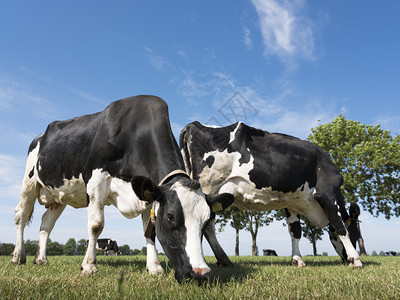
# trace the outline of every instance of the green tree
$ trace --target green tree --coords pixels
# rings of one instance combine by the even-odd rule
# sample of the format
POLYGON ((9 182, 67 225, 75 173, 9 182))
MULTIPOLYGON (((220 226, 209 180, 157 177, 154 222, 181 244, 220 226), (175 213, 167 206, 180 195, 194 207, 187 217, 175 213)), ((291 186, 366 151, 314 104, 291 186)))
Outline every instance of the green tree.
POLYGON ((134 249, 132 252, 132 255, 140 255, 141 253, 142 252, 138 249, 134 249))
POLYGON ((0 255, 7 255, 7 256, 11 255, 14 249, 15 245, 11 243, 0 243, 0 255))
POLYGON ((57 242, 52 242, 50 238, 48 241, 47 252, 48 255, 62 255, 63 253, 63 245, 57 242))
POLYGON ((247 219, 247 223, 245 229, 246 230, 250 232, 252 237, 252 253, 253 257, 258 255, 258 250, 256 240, 259 228, 263 226, 267 226, 268 225, 273 221, 273 217, 270 216, 272 212, 266 211, 244 211, 245 214, 247 219))
POLYGON ((244 229, 246 227, 247 219, 245 212, 234 205, 231 205, 231 206, 220 213, 216 215, 216 219, 215 223, 220 225, 219 230, 221 232, 228 222, 229 222, 230 226, 234 228, 236 233, 235 251, 235 255, 239 257, 239 231, 244 229))
POLYGON ((317 253, 317 248, 316 244, 318 240, 322 240, 322 237, 324 233, 323 229, 320 228, 315 226, 306 218, 302 216, 301 215, 302 224, 302 228, 303 236, 308 239, 311 243, 313 247, 313 255, 315 256, 319 255, 317 253))
POLYGON ((63 247, 63 255, 71 255, 69 256, 75 255, 77 246, 76 242, 74 238, 70 238, 67 242, 63 247))
POLYGON ((382 214, 388 219, 392 216, 400 217, 400 136, 392 137, 389 131, 382 130, 379 125, 364 125, 357 121, 346 120, 341 114, 330 123, 322 125, 312 129, 312 134, 307 138, 312 142, 318 145, 328 153, 341 172, 344 178, 342 189, 345 200, 349 203, 357 202, 366 210, 374 216, 382 214))
POLYGON ((36 240, 37 241, 26 240, 24 244, 25 248, 25 251, 26 255, 36 255, 38 248, 38 241, 36 240))
POLYGON ((130 255, 130 249, 129 245, 125 244, 126 245, 123 245, 119 247, 119 251, 124 255, 130 255))
POLYGON ((77 242, 76 249, 76 254, 79 255, 84 255, 86 251, 87 245, 87 241, 85 239, 81 239, 77 242))

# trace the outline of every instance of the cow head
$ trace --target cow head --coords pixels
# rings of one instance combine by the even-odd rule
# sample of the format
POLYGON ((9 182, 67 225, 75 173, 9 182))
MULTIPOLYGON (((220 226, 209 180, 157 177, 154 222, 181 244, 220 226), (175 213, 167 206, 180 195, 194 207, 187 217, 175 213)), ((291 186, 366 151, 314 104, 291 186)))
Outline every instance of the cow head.
POLYGON ((201 190, 198 182, 185 177, 180 176, 172 179, 161 186, 155 185, 150 179, 143 177, 134 177, 132 180, 132 187, 140 199, 150 202, 155 201, 159 204, 156 210, 156 223, 155 227, 157 237, 164 251, 167 256, 175 266, 175 277, 179 283, 185 278, 191 277, 200 280, 207 279, 210 269, 204 259, 202 248, 202 235, 203 229, 207 224, 215 211, 224 209, 233 203, 233 196, 229 194, 222 194, 212 198, 205 195, 201 190))
POLYGON ((360 214, 360 210, 359 206, 355 203, 350 204, 349 213, 350 217, 347 221, 347 231, 348 229, 350 239, 354 247, 356 247, 356 243, 358 239, 359 239, 361 235, 360 233, 359 222, 360 222, 358 218, 360 214))

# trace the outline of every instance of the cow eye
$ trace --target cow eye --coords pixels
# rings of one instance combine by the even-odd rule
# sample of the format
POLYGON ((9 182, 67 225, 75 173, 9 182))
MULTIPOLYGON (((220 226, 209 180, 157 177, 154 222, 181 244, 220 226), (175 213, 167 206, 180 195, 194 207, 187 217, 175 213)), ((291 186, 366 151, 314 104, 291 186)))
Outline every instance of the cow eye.
POLYGON ((168 213, 167 216, 167 220, 172 223, 173 221, 174 223, 175 218, 174 217, 171 213, 168 213))

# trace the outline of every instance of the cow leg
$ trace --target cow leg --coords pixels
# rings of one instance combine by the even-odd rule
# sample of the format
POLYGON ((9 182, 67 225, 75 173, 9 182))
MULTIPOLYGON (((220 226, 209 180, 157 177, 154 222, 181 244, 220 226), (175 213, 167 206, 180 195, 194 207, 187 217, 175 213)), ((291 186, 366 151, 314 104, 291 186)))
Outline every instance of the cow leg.
POLYGON ((96 200, 100 198, 92 195, 90 198, 88 209, 88 232, 89 236, 88 245, 85 257, 82 264, 81 269, 83 274, 93 274, 98 272, 97 268, 96 253, 96 246, 97 240, 101 233, 104 227, 104 205, 100 201, 96 200))
MULTIPOLYGON (((158 255, 155 243, 155 227, 153 227, 149 238, 146 237, 147 252, 146 267, 146 268, 151 276, 152 275, 164 274, 164 270, 162 267, 158 258, 158 255)), ((147 211, 146 212, 142 214, 143 227, 145 231, 150 218, 150 213, 151 212, 147 211)))
POLYGON ((48 208, 46 212, 43 214, 41 224, 39 238, 39 245, 38 250, 36 256, 32 262, 39 265, 48 263, 46 252, 48 238, 51 232, 54 227, 55 223, 67 205, 61 205, 57 204, 48 208))
POLYGON ((33 213, 35 201, 38 196, 38 188, 35 181, 29 179, 25 177, 21 193, 21 199, 19 203, 15 209, 15 223, 17 234, 17 238, 15 248, 13 252, 11 262, 14 264, 26 264, 26 257, 23 238, 25 225, 30 219, 33 213))
POLYGON ((297 265, 299 267, 303 267, 306 265, 305 264, 300 253, 299 247, 299 243, 301 238, 301 234, 300 215, 292 212, 285 208, 286 217, 286 221, 288 226, 288 230, 291 237, 292 249, 292 263, 297 265))
POLYGON ((219 264, 225 267, 230 267, 234 265, 232 263, 220 245, 216 237, 215 230, 215 220, 213 219, 214 220, 210 221, 204 229, 203 233, 209 244, 217 260, 217 264, 219 264))
POLYGON ((348 262, 347 261, 347 256, 346 251, 337 234, 335 234, 335 232, 334 228, 330 225, 329 226, 329 232, 328 230, 330 240, 335 250, 339 255, 344 263, 348 262))
MULTIPOLYGON (((357 267, 361 268, 362 264, 358 253, 350 241, 349 234, 347 230, 342 217, 342 213, 345 213, 345 211, 340 209, 340 207, 337 201, 342 201, 338 192, 331 191, 333 192, 318 192, 314 194, 314 198, 318 201, 323 208, 331 225, 334 229, 338 236, 341 243, 342 243, 347 255, 347 260, 350 262, 349 267, 353 268, 357 267)), ((343 205, 345 204, 339 203, 343 205)))

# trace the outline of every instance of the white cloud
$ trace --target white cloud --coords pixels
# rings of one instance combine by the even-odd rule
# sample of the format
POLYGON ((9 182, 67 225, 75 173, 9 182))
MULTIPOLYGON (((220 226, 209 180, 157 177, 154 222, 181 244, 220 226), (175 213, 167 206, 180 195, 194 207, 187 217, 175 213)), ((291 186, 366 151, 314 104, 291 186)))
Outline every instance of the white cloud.
POLYGON ((28 112, 37 116, 41 118, 51 118, 52 114, 50 101, 32 92, 31 87, 25 84, 11 80, 5 79, 0 79, 0 106, 4 112, 28 112))
POLYGON ((248 27, 244 26, 243 31, 244 29, 244 35, 243 42, 245 46, 248 50, 251 50, 253 47, 253 42, 251 38, 251 32, 248 27))
POLYGON ((295 61, 299 58, 306 60, 314 60, 314 42, 315 38, 313 22, 308 18, 302 14, 305 6, 304 1, 289 1, 285 0, 281 1, 275 0, 251 0, 256 9, 259 16, 259 23, 264 43, 266 56, 277 56, 284 62, 292 67, 296 65, 295 61))
POLYGON ((327 102, 326 99, 309 99, 304 100, 302 95, 294 88, 290 82, 285 82, 280 93, 276 95, 269 94, 256 86, 244 86, 238 85, 233 77, 228 74, 215 71, 211 72, 206 76, 201 77, 194 73, 182 70, 184 77, 181 82, 179 87, 180 93, 192 102, 199 106, 202 98, 206 97, 212 100, 214 109, 208 109, 208 115, 195 114, 191 116, 190 121, 197 120, 204 123, 223 126, 240 120, 252 126, 272 132, 280 132, 296 136, 303 139, 306 139, 312 128, 329 121, 339 114, 338 108, 334 101, 327 102))
POLYGON ((90 94, 79 89, 73 87, 69 87, 69 90, 80 97, 81 98, 89 101, 95 103, 100 104, 105 107, 107 104, 107 102, 90 94))
POLYGON ((150 62, 151 66, 159 70, 165 70, 166 67, 174 69, 176 68, 167 60, 163 57, 154 52, 153 50, 147 47, 144 47, 147 52, 150 62))

